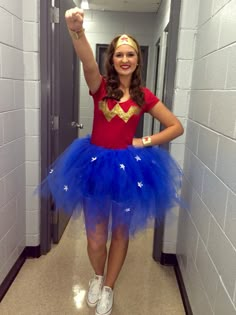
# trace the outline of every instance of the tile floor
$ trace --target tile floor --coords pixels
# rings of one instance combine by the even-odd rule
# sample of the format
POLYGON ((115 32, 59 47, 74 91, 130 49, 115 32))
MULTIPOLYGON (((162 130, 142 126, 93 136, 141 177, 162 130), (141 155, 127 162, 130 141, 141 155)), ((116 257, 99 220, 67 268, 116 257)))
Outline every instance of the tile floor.
MULTIPOLYGON (((54 246, 50 253, 37 259, 28 259, 23 266, 14 282, 5 296, 0 305, 0 315, 73 315, 77 314, 86 315, 94 315, 94 309, 89 309, 84 301, 89 279, 93 273, 88 260, 86 252, 86 243, 85 234, 78 233, 78 229, 81 224, 78 220, 72 220, 68 226, 59 245, 54 246)), ((152 259, 152 230, 139 235, 135 240, 131 241, 127 258, 116 285, 114 306, 112 315, 183 315, 185 314, 174 272, 173 267, 165 267, 158 264, 152 259)))

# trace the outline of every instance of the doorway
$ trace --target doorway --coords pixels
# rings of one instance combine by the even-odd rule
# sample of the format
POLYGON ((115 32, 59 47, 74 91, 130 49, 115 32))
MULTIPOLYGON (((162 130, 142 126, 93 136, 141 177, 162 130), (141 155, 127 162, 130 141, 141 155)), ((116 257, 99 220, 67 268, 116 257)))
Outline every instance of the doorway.
MULTIPOLYGON (((41 21, 40 25, 41 41, 41 114, 41 151, 42 155, 41 166, 41 178, 45 178, 48 172, 48 167, 52 162, 64 149, 70 142, 78 136, 78 130, 72 127, 81 125, 77 122, 78 116, 76 112, 78 108, 78 93, 79 79, 78 66, 79 60, 75 57, 73 47, 65 26, 57 21, 64 21, 64 13, 66 9, 74 6, 72 0, 40 0, 41 21), (62 119, 64 95, 63 77, 63 71, 68 71, 67 68, 71 70, 65 75, 70 77, 71 83, 65 85, 68 89, 70 102, 69 111, 65 113, 65 120, 62 119), (69 59, 71 66, 66 68, 66 63, 63 64, 63 58, 69 59), (67 41, 60 49, 56 49, 57 45, 61 45, 67 41), (65 52, 65 47, 70 50, 65 52)), ((170 106, 172 105, 174 86, 176 55, 180 6, 181 0, 171 1, 171 13, 167 41, 168 50, 166 56, 166 68, 165 91, 163 101, 170 106)), ((51 200, 42 200, 41 207, 41 254, 45 254, 51 249, 51 241, 58 242, 70 217, 61 218, 59 213, 53 206, 51 200)), ((153 250, 153 256, 155 260, 160 260, 163 240, 163 226, 158 225, 158 229, 155 228, 153 250)))

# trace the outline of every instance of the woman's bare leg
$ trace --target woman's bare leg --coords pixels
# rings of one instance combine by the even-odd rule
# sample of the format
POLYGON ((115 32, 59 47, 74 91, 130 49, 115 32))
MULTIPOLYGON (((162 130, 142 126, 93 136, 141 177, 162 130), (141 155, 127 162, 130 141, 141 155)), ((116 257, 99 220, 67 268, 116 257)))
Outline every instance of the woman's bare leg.
POLYGON ((128 236, 127 230, 128 229, 123 226, 119 226, 113 231, 112 236, 109 252, 106 277, 104 285, 113 288, 120 272, 126 257, 128 248, 129 241, 128 236))
MULTIPOLYGON (((129 233, 127 225, 116 224, 120 221, 120 211, 119 207, 117 208, 113 208, 112 216, 113 222, 113 228, 108 258, 107 269, 106 277, 104 285, 113 288, 120 272, 126 257, 129 243, 129 233)), ((86 210, 86 202, 85 204, 84 212, 85 214, 85 222, 87 233, 87 239, 88 243, 87 248, 89 258, 92 266, 94 270, 96 275, 104 275, 104 271, 106 263, 107 257, 107 245, 108 233, 109 213, 106 220, 104 217, 104 220, 98 224, 96 224, 94 229, 88 228, 94 218, 89 216, 86 210)))
POLYGON ((94 214, 93 207, 93 203, 91 204, 91 200, 85 198, 83 206, 84 206, 84 214, 85 224, 87 236, 87 250, 90 261, 96 275, 104 275, 104 271, 107 257, 107 247, 106 247, 108 235, 109 209, 107 212, 107 217, 101 218, 98 219, 94 214))
POLYGON ((107 249, 106 245, 107 241, 107 233, 108 227, 107 229, 108 222, 102 222, 104 223, 97 224, 95 230, 93 231, 87 231, 87 250, 90 261, 96 275, 104 275, 104 271, 107 257, 107 249))

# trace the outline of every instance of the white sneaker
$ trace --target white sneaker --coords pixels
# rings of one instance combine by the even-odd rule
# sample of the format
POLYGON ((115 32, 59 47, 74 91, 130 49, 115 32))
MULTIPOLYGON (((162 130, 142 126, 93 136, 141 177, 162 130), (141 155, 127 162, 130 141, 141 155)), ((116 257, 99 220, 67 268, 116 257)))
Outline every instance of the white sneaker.
POLYGON ((93 307, 95 307, 96 306, 99 299, 101 295, 102 290, 103 282, 104 277, 102 276, 95 275, 93 279, 91 279, 89 283, 89 287, 87 295, 87 302, 88 306, 93 307))
POLYGON ((101 296, 97 304, 95 315, 110 315, 112 311, 113 301, 113 291, 110 287, 104 286, 102 290, 101 296))

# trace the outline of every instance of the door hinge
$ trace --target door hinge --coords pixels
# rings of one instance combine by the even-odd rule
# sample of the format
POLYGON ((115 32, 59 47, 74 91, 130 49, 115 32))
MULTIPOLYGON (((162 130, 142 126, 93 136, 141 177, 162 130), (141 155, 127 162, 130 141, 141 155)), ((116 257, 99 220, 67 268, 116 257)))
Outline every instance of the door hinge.
POLYGON ((51 121, 51 126, 52 130, 58 130, 59 128, 59 116, 52 116, 51 121))
POLYGON ((60 14, 59 8, 55 7, 52 7, 51 10, 51 23, 59 23, 60 16, 59 12, 60 14))

